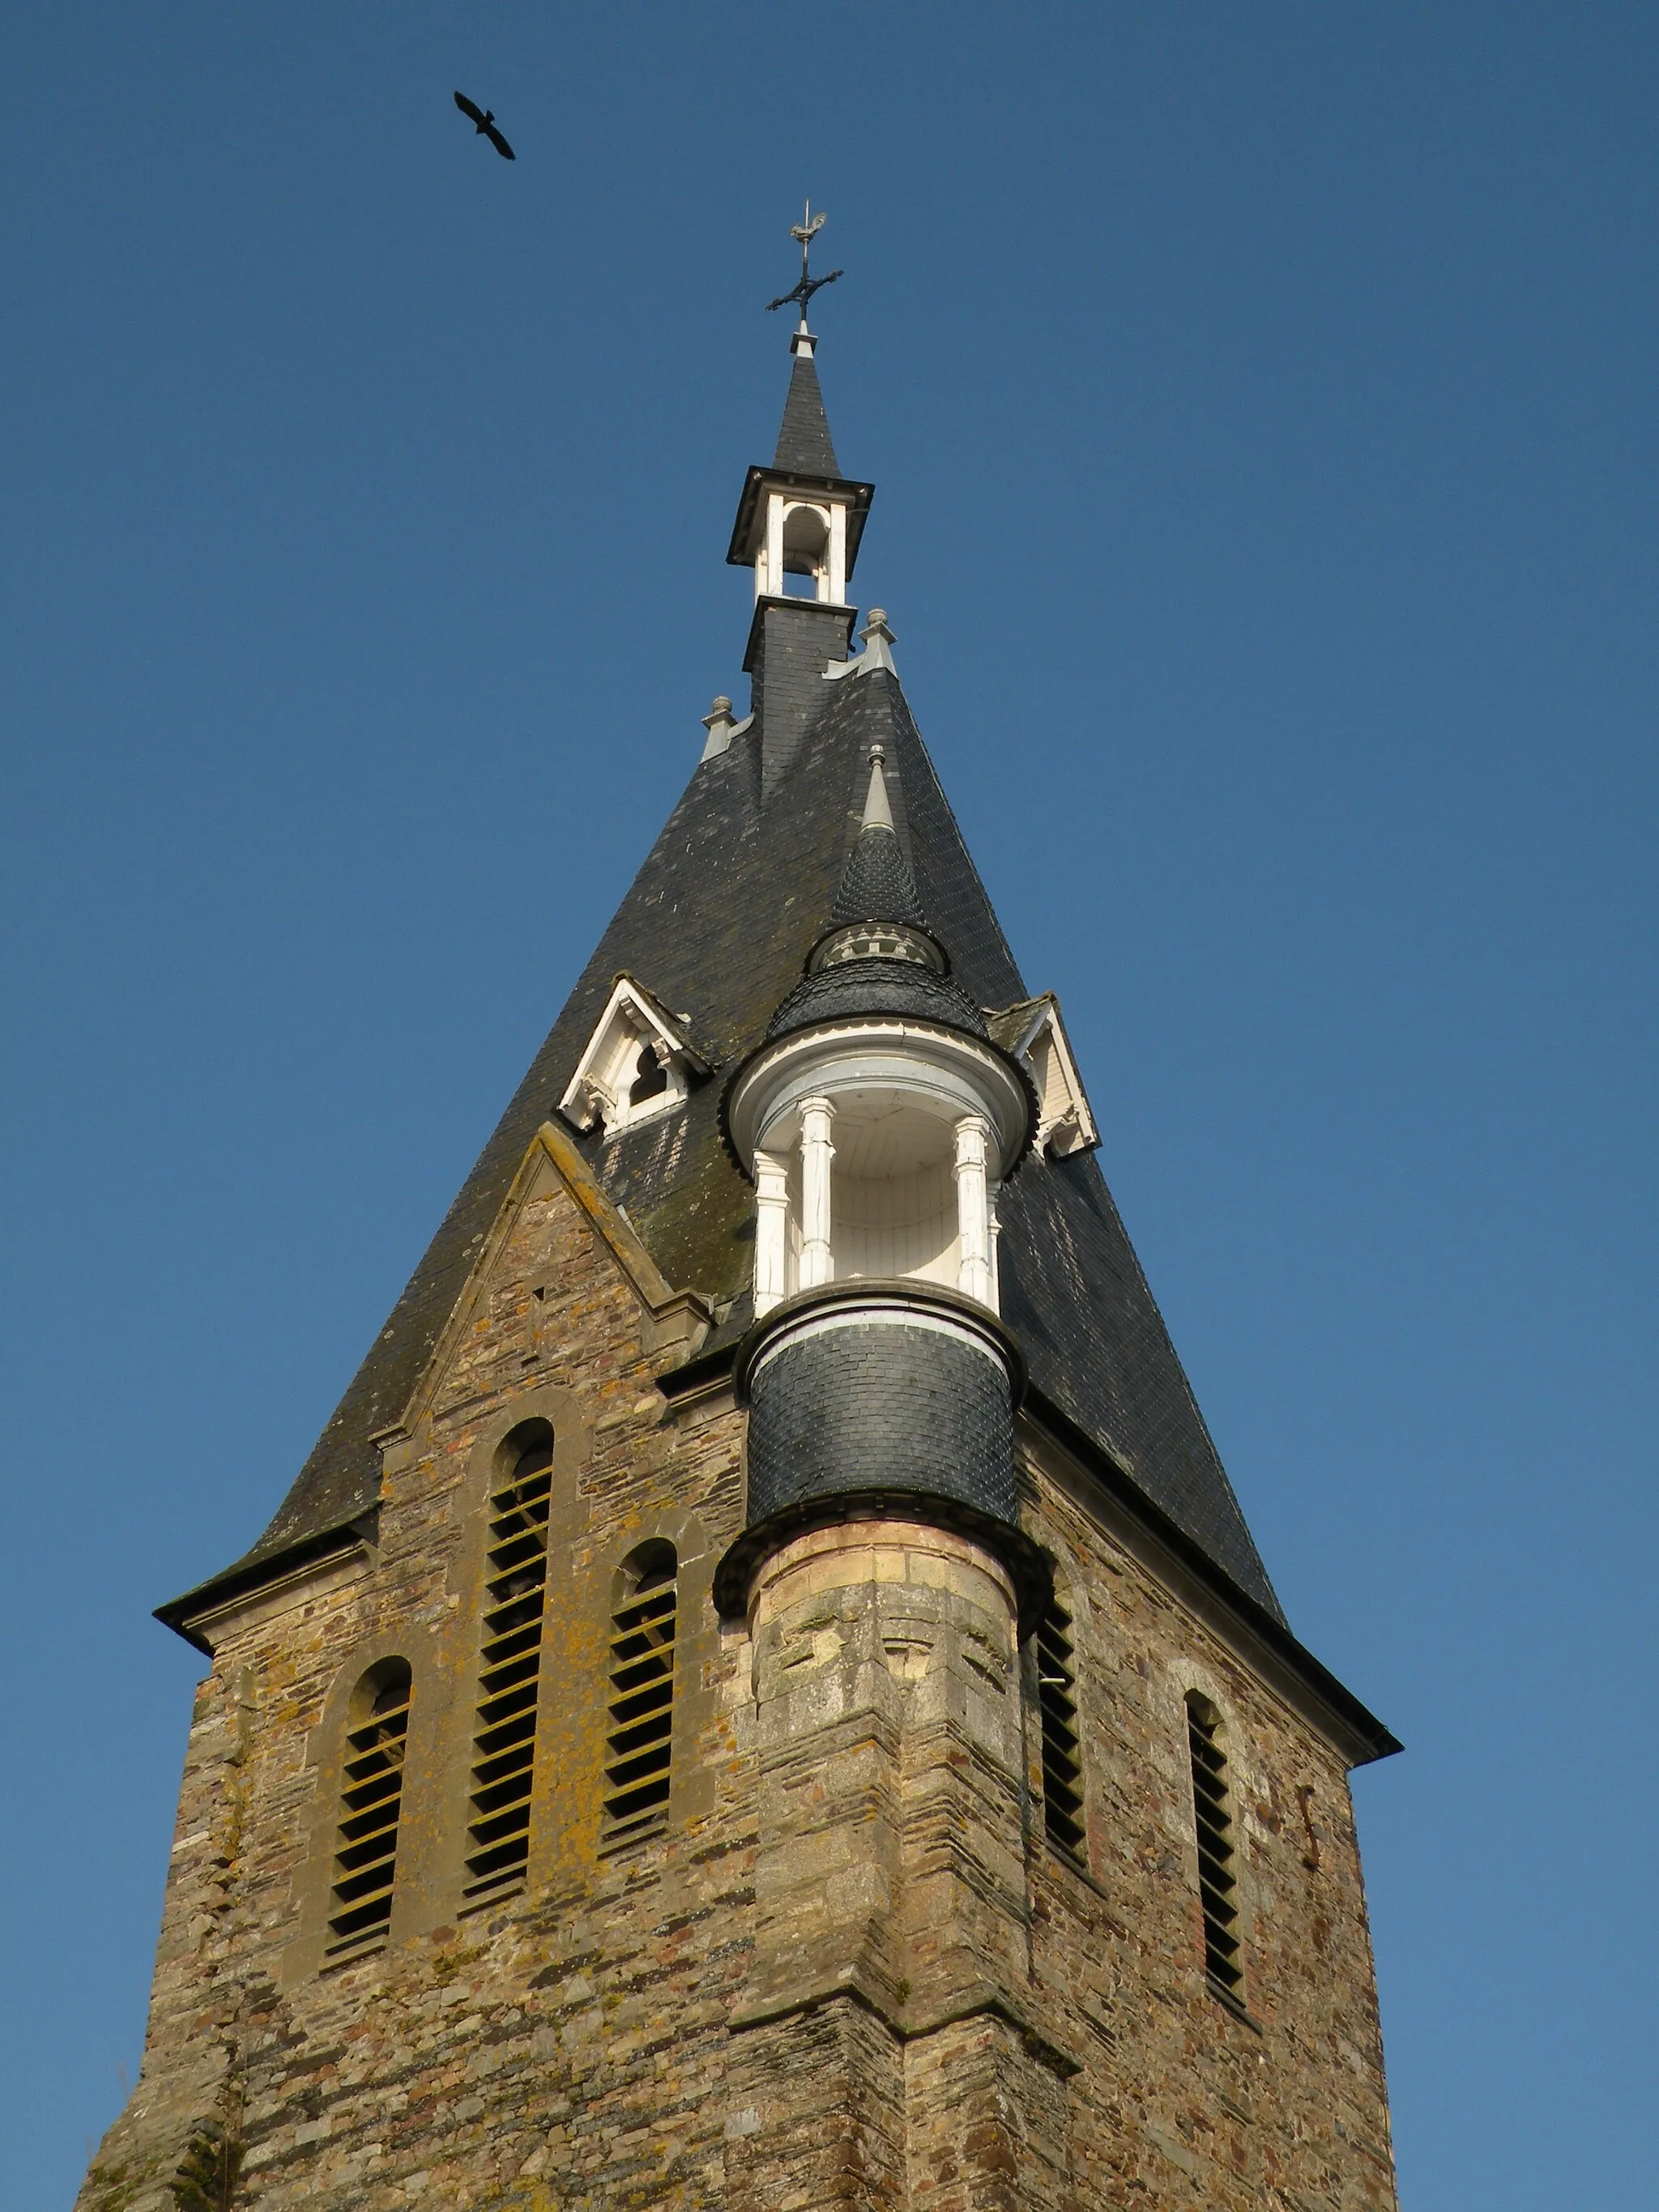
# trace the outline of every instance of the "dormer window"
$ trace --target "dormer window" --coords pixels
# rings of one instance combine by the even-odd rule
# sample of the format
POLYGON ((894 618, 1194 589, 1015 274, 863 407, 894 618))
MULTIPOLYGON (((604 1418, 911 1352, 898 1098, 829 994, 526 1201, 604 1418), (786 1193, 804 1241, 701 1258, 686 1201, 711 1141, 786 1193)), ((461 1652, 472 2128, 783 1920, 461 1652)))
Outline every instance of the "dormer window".
POLYGON ((1025 1066, 1036 1090, 1040 1109, 1034 1148, 1038 1154, 1063 1158, 1097 1145, 1098 1133, 1062 1023, 1058 998, 1048 992, 987 1015, 994 1039, 1025 1066))
POLYGON ((623 975, 617 981, 560 1104, 561 1115, 584 1133, 601 1124, 607 1137, 683 1103, 693 1080, 708 1072, 709 1063, 691 1042, 684 1018, 669 1012, 635 980, 623 975))

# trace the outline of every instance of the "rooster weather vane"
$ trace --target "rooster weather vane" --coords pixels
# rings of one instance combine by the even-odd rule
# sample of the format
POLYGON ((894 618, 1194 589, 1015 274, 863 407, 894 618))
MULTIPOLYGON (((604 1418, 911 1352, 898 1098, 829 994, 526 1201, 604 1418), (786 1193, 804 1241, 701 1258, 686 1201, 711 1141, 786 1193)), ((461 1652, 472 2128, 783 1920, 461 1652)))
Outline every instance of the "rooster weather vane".
POLYGON ((837 280, 844 272, 839 269, 815 279, 810 274, 810 252, 811 242, 828 218, 824 211, 813 217, 808 200, 803 223, 791 226, 790 235, 801 243, 801 279, 792 290, 768 303, 769 313, 798 301, 799 305, 801 328, 805 328, 807 307, 816 291, 837 280))

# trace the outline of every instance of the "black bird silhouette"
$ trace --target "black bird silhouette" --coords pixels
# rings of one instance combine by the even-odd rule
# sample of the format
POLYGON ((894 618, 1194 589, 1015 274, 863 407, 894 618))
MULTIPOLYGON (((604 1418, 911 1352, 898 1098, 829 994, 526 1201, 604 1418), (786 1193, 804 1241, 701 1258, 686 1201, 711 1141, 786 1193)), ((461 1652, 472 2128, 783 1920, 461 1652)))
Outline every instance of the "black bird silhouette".
POLYGON ((475 125, 477 135, 485 135, 500 155, 509 161, 516 159, 513 148, 495 125, 493 111, 483 111, 458 89, 453 95, 456 106, 475 125))

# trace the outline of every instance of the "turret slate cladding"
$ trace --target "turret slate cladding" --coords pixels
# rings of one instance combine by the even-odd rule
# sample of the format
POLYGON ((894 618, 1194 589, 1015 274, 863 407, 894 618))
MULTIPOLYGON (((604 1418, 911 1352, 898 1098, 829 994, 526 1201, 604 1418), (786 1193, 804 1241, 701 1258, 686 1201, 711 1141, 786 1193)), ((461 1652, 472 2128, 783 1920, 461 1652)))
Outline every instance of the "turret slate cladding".
POLYGON ((723 1614, 746 1611, 762 1560, 806 1528, 837 1522, 919 1521, 967 1531, 1002 1560, 1015 1583, 1023 1635, 1035 1627, 1053 1593, 1052 1562, 1021 1527, 1013 1417, 1026 1385, 1020 1351, 990 1311, 975 1298, 931 1280, 858 1278, 802 1291, 775 1305, 738 1346, 734 1372, 739 1401, 747 1407, 745 1528, 716 1567, 713 1596, 723 1614))
POLYGON ((879 825, 865 825, 857 837, 832 908, 831 921, 841 925, 878 921, 927 928, 927 918, 896 830, 879 825))
MULTIPOLYGON (((715 1069, 678 1108, 608 1138, 597 1129, 580 1142, 595 1173, 675 1287, 700 1293, 718 1317, 704 1359, 739 1338, 751 1316, 754 1194, 722 1140, 719 1105, 725 1075, 762 1043, 775 1012, 800 982, 810 951, 830 926, 866 797, 871 745, 883 746, 896 836, 931 930, 950 951, 956 1020, 1029 997, 895 676, 886 665, 826 681, 821 671, 846 650, 836 611, 773 603, 759 610, 765 675, 750 728, 697 768, 522 1083, 274 1519, 250 1553, 212 1586, 250 1577, 296 1547, 319 1546, 375 1508, 380 1486, 377 1435, 398 1421, 414 1393, 537 1129, 554 1115, 619 973, 626 973, 685 1018, 715 1069), (817 674, 793 651, 784 682, 769 627, 823 644, 817 674)), ((1028 1364, 1030 1401, 1078 1431, 1238 1589, 1282 1620, 1270 1583, 1092 1152, 1058 1159, 1030 1155, 999 1194, 1000 1312, 1028 1364)), ((845 963, 849 986, 864 962, 845 963)))
POLYGON ((783 1346, 757 1371, 750 1384, 748 1519, 751 1528, 817 1501, 884 1492, 958 1503, 992 1522, 1016 1524, 1018 1515, 1009 1380, 1000 1364, 966 1342, 936 1330, 868 1322, 850 1322, 783 1346))
POLYGON ((953 981, 917 963, 881 957, 845 961, 810 975, 796 985, 777 1010, 765 1033, 768 1042, 820 1024, 866 1016, 887 1016, 940 1024, 989 1041, 985 1018, 953 981))

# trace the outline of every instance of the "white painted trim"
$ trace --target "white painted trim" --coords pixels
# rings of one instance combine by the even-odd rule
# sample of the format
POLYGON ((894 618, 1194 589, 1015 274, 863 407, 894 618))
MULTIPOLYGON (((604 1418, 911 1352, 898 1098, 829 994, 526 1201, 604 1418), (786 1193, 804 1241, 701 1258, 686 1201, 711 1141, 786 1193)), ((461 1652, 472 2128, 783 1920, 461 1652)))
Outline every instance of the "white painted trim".
POLYGON ((786 1163, 775 1156, 757 1150, 753 1157, 757 1199, 757 1214, 754 1304, 757 1316, 769 1311, 787 1294, 787 1170, 786 1163))
POLYGON ((818 1287, 833 1280, 831 1168, 836 1152, 830 1134, 836 1111, 833 1103, 825 1097, 813 1097, 802 1102, 800 1143, 802 1166, 802 1242, 799 1273, 801 1289, 818 1287))
POLYGON ((1045 992, 1036 1002, 1036 1010, 1023 1033, 1013 1055, 1026 1066, 1038 1093, 1040 1113, 1035 1149, 1063 1158, 1098 1145, 1099 1135, 1063 1023, 1057 995, 1045 992), (1054 1060, 1052 1072, 1044 1069, 1041 1051, 1045 1037, 1054 1060), (1050 1073, 1058 1078, 1058 1083, 1044 1079, 1050 1073))
POLYGON ((896 666, 887 640, 879 635, 866 635, 864 650, 844 661, 829 663, 823 672, 824 678, 831 679, 849 676, 861 676, 882 668, 896 675, 896 666))
POLYGON ((625 975, 618 977, 558 1108, 562 1117, 584 1133, 602 1121, 607 1136, 681 1105, 687 1096, 690 1075, 708 1073, 708 1066, 676 1018, 669 1015, 644 988, 625 975), (665 1090, 633 1106, 627 1096, 640 1050, 648 1045, 656 1049, 668 1079, 665 1090))
POLYGON ((750 1371, 750 1384, 781 1352, 793 1344, 838 1329, 870 1324, 901 1327, 937 1334, 971 1346, 993 1364, 1006 1378, 1009 1373, 1006 1356, 993 1338, 973 1327, 966 1318, 948 1317, 933 1310, 905 1304, 896 1296, 889 1296, 865 1305, 837 1306, 829 1312, 804 1314, 799 1324, 784 1328, 763 1350, 750 1371))
POLYGON ((732 1097, 729 1121, 740 1157, 748 1157, 757 1145, 773 1146, 777 1125, 816 1091, 832 1100, 837 1092, 856 1088, 891 1089, 952 1124, 966 1115, 983 1117, 996 1139, 995 1173, 999 1180, 1018 1158, 1026 1134, 1030 1106, 1025 1092, 999 1056, 975 1041, 951 1031, 873 1017, 866 1021, 815 1029, 781 1041, 750 1066, 732 1097))
POLYGON ((987 1171, 987 1146, 992 1132, 982 1117, 969 1115, 957 1122, 954 1133, 959 1252, 957 1289, 990 1306, 994 1300, 987 1171))
POLYGON ((738 721, 732 719, 729 700, 724 713, 715 712, 703 718, 703 726, 708 733, 699 765, 729 750, 732 740, 746 732, 755 720, 752 714, 738 721))
POLYGON ((769 495, 765 544, 766 556, 767 593, 781 597, 784 592, 783 528, 785 494, 775 489, 769 495))

